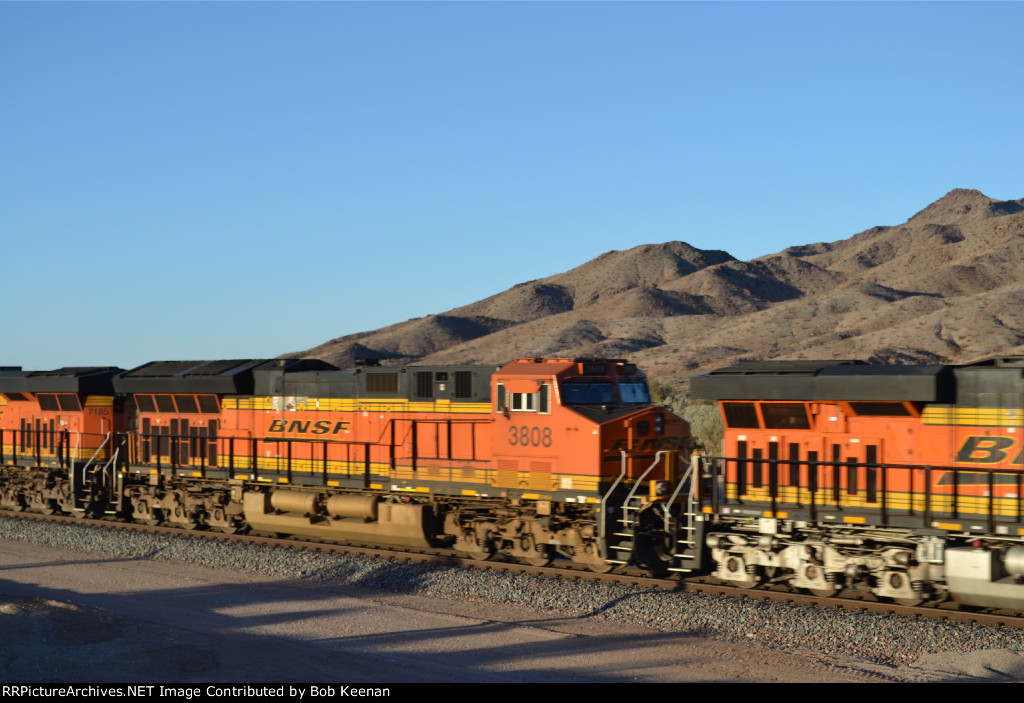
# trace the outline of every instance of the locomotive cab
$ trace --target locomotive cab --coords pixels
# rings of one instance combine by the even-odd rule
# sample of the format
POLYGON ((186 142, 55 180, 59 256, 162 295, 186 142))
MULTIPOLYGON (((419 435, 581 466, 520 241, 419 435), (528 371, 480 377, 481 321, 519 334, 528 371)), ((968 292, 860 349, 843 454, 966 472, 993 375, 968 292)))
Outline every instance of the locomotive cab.
POLYGON ((564 555, 592 569, 605 572, 618 564, 639 563, 659 571, 666 568, 677 548, 671 534, 678 506, 657 512, 648 509, 687 494, 678 491, 678 453, 688 447, 689 425, 664 407, 652 406, 645 375, 625 360, 518 359, 500 369, 492 378, 494 428, 491 441, 497 487, 514 500, 536 501, 539 509, 563 516, 564 529, 531 528, 531 542, 546 541, 564 555))
POLYGON ((646 474, 649 479, 671 480, 667 461, 654 475, 649 472, 652 462, 663 460, 659 453, 684 449, 688 435, 688 424, 664 408, 652 407, 645 375, 633 364, 621 360, 517 359, 497 372, 492 379, 496 430, 493 434, 492 449, 498 473, 498 485, 507 488, 529 488, 546 492, 544 498, 596 503, 616 482, 633 482, 646 474))

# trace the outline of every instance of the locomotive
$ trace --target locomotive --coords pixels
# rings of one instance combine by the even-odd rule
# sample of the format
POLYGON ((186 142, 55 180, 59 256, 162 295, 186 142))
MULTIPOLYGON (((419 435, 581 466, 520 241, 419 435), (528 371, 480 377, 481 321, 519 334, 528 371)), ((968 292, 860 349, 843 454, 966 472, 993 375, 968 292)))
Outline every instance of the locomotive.
POLYGON ((964 365, 889 366, 851 362, 794 361, 741 364, 691 379, 694 395, 718 400, 725 426, 723 455, 712 464, 723 491, 702 507, 715 518, 704 536, 716 577, 739 586, 751 586, 766 580, 783 579, 791 586, 827 596, 849 587, 908 605, 951 598, 963 605, 1024 609, 1024 357, 1005 357, 964 365))
POLYGON ((408 547, 448 547, 484 560, 499 551, 535 565, 560 557, 602 572, 622 563, 662 559, 648 538, 635 538, 628 524, 650 504, 651 492, 678 482, 679 457, 688 447, 688 424, 666 409, 651 404, 645 376, 634 364, 615 359, 517 359, 503 366, 362 366, 347 372, 318 360, 156 361, 128 371, 115 368, 66 368, 43 373, 8 367, 0 371, 0 508, 97 516, 111 514, 140 522, 233 532, 239 530, 408 547))
POLYGON ((740 364, 691 379, 692 396, 717 400, 725 428, 720 457, 689 451, 689 424, 669 410, 651 403, 644 373, 623 359, 520 358, 502 366, 362 366, 345 372, 318 360, 156 361, 128 371, 114 368, 67 368, 43 373, 0 367, 0 508, 99 516, 232 532, 242 530, 350 542, 453 550, 484 560, 499 552, 538 566, 558 557, 600 573, 627 564, 656 574, 697 572, 746 589, 773 582, 825 596, 852 589, 906 605, 952 599, 963 605, 1024 610, 1024 357, 1004 357, 966 365, 890 366, 851 361, 787 361, 740 364))

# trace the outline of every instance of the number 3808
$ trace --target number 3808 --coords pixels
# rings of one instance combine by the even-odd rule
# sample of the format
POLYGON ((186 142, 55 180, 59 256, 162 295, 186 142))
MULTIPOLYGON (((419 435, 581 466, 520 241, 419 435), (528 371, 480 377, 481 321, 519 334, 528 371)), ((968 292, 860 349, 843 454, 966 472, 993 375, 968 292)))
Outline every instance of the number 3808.
POLYGON ((509 444, 512 446, 535 446, 550 447, 552 443, 551 427, 539 427, 517 426, 513 425, 509 427, 509 444))

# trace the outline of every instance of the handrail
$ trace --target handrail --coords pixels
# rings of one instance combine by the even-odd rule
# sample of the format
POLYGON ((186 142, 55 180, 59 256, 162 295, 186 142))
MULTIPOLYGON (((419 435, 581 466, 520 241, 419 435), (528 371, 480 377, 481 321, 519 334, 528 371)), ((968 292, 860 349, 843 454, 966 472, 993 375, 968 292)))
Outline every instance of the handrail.
MULTIPOLYGON (((695 474, 694 467, 698 459, 691 454, 688 459, 687 465, 674 490, 667 501, 669 505, 674 504, 681 490, 691 476, 695 474)), ((691 479, 689 486, 689 490, 687 510, 688 514, 696 493, 696 481, 691 479)), ((670 531, 670 511, 666 510, 664 517, 664 525, 666 533, 670 531)))
MULTIPOLYGON (((113 432, 108 432, 100 446, 96 449, 94 453, 86 463, 82 469, 83 475, 88 470, 90 465, 94 462, 96 458, 110 440, 113 432)), ((77 455, 78 447, 76 445, 75 454, 77 459, 77 455)))
MULTIPOLYGON (((93 455, 86 463, 81 472, 84 478, 89 467, 99 454, 102 449, 111 438, 112 432, 108 432, 104 440, 96 450, 93 455)), ((68 471, 69 481, 69 487, 72 497, 76 494, 75 480, 78 473, 74 467, 74 461, 72 461, 68 471)), ((77 460, 78 450, 79 447, 76 444, 75 453, 75 457, 77 460)), ((79 434, 79 445, 81 438, 81 433, 76 430, 76 434, 79 434)))
POLYGON ((627 475, 627 460, 628 456, 626 450, 621 450, 621 468, 620 473, 606 493, 601 496, 597 504, 599 509, 598 532, 598 537, 602 540, 606 539, 607 535, 606 502, 609 497, 614 494, 617 487, 627 475))
POLYGON ((637 478, 636 478, 632 488, 627 495, 623 502, 623 506, 628 505, 635 495, 648 473, 650 473, 661 461, 663 455, 667 454, 668 450, 660 450, 656 452, 653 463, 637 478))
MULTIPOLYGON (((859 508, 879 511, 880 525, 889 525, 894 516, 918 516, 926 526, 936 519, 977 519, 982 516, 987 520, 988 532, 994 532, 996 524, 1024 523, 1024 473, 1020 469, 897 463, 834 461, 783 458, 775 459, 715 456, 706 458, 725 464, 735 463, 739 472, 753 466, 766 465, 777 468, 779 464, 807 467, 806 481, 783 485, 778 476, 779 471, 768 471, 769 481, 759 489, 768 489, 770 495, 780 487, 809 492, 811 511, 825 506, 818 501, 818 493, 832 494, 844 490, 849 497, 871 493, 871 485, 861 485, 861 479, 857 478, 851 491, 849 483, 852 474, 846 474, 846 485, 832 472, 825 472, 823 481, 811 480, 822 469, 877 470, 879 484, 874 492, 877 500, 852 507, 842 494, 833 501, 837 509, 859 508), (894 507, 890 489, 891 481, 902 472, 906 472, 908 501, 905 508, 894 507), (1000 516, 997 511, 1000 505, 1006 510, 1011 504, 1013 500, 1015 507, 1010 514, 1000 516), (984 481, 964 481, 964 476, 984 475, 984 481), (997 486, 1006 486, 1007 495, 997 495, 997 486), (936 507, 937 499, 946 499, 950 505, 936 507), (976 487, 980 491, 975 494, 965 492, 965 487, 976 487), (997 482, 998 476, 1014 477, 1012 481, 997 482), (938 484, 947 473, 952 478, 949 483, 938 484), (969 507, 964 503, 970 499, 978 507, 969 507), (946 486, 949 491, 937 490, 946 486)), ((736 486, 745 483, 745 477, 726 484, 736 486)))

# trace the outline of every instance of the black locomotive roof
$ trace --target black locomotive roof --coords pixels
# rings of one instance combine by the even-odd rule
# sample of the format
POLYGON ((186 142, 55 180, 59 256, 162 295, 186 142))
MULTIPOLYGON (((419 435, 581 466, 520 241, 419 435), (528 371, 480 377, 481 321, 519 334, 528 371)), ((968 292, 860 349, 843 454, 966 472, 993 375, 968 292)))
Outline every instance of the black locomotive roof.
POLYGON ((708 374, 717 376, 736 375, 746 376, 754 374, 759 375, 775 375, 784 374, 788 376, 799 375, 813 375, 826 368, 835 366, 850 365, 865 366, 866 362, 858 360, 784 360, 782 361, 763 361, 745 362, 713 371, 708 374))
POLYGON ((257 370, 253 394, 259 396, 272 396, 276 395, 318 397, 353 397, 355 390, 355 372, 338 370, 334 366, 327 369, 290 369, 284 364, 265 364, 257 370))
POLYGON ((126 372, 123 376, 136 378, 141 377, 161 377, 214 376, 230 372, 237 374, 267 361, 259 358, 259 360, 229 360, 207 361, 156 361, 148 363, 126 372))
POLYGON ((26 390, 24 386, 24 381, 30 373, 22 370, 18 367, 10 367, 0 372, 0 392, 22 392, 26 390))
POLYGON ((954 370, 957 384, 957 404, 966 407, 1009 408, 1019 409, 1024 401, 1024 356, 992 358, 959 367, 954 370))
POLYGON ((286 369, 268 364, 257 369, 255 375, 255 396, 275 395, 329 398, 383 398, 416 400, 445 399, 461 402, 488 402, 490 398, 490 378, 495 369, 493 365, 425 366, 390 367, 378 366, 366 366, 344 371, 331 367, 324 369, 286 369))
POLYGON ((694 397, 722 400, 814 400, 947 402, 952 400, 953 384, 950 367, 942 365, 907 366, 870 364, 857 361, 783 361, 736 365, 691 379, 691 392, 694 397))
POLYGON ((26 392, 30 393, 47 392, 80 393, 102 395, 110 395, 114 393, 112 382, 113 377, 124 370, 116 367, 64 367, 50 371, 36 371, 32 372, 19 370, 0 371, 0 392, 26 392))
POLYGON ((1007 356, 993 357, 963 365, 965 368, 997 367, 1002 368, 1020 368, 1024 369, 1024 355, 1018 355, 1014 356, 1007 356))
POLYGON ((310 368, 336 368, 320 360, 292 359, 248 359, 243 360, 187 361, 157 361, 148 363, 123 373, 114 379, 114 389, 120 393, 204 393, 238 395, 252 395, 254 388, 254 372, 261 367, 289 370, 304 370, 310 368))

